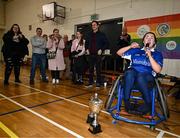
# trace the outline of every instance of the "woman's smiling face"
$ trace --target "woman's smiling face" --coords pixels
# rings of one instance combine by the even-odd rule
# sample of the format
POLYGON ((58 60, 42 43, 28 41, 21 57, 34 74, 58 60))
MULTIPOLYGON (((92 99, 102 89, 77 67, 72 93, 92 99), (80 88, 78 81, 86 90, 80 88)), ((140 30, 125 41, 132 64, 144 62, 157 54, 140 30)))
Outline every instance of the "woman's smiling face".
POLYGON ((19 27, 16 25, 14 25, 13 28, 13 32, 16 33, 19 31, 19 27))
POLYGON ((146 46, 148 42, 150 48, 154 47, 156 43, 155 40, 155 36, 151 33, 147 33, 145 36, 143 42, 145 47, 146 46))

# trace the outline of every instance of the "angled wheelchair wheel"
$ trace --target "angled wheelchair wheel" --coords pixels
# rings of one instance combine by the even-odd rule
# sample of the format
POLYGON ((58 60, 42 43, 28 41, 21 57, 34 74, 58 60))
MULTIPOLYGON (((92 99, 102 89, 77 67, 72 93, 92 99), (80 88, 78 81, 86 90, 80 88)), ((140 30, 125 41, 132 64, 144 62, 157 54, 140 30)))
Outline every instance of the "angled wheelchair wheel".
POLYGON ((109 93, 105 103, 105 110, 108 111, 111 107, 112 103, 116 96, 117 92, 118 83, 120 80, 121 76, 119 76, 112 85, 109 91, 109 93))
POLYGON ((168 106, 167 101, 166 95, 165 94, 161 89, 159 85, 159 83, 157 79, 155 79, 156 86, 157 86, 158 93, 157 97, 158 95, 157 99, 159 103, 161 111, 163 114, 166 120, 168 119, 170 115, 168 106))

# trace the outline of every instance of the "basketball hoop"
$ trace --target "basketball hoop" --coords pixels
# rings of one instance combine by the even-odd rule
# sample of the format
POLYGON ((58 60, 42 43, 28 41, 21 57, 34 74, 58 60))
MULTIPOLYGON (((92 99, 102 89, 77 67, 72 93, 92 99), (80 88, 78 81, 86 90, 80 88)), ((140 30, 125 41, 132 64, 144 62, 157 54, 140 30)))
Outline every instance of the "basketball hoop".
POLYGON ((65 7, 64 7, 60 5, 56 5, 55 16, 54 20, 53 20, 56 24, 60 24, 60 25, 64 24, 65 16, 65 7))
POLYGON ((55 24, 60 24, 60 25, 64 24, 64 18, 57 16, 56 16, 53 21, 54 21, 55 24))
POLYGON ((48 4, 44 4, 42 7, 42 11, 43 10, 42 14, 39 14, 37 15, 41 23, 45 21, 53 21, 53 23, 58 24, 64 24, 65 14, 65 9, 67 9, 63 6, 59 5, 56 4, 56 2, 52 2, 48 4))

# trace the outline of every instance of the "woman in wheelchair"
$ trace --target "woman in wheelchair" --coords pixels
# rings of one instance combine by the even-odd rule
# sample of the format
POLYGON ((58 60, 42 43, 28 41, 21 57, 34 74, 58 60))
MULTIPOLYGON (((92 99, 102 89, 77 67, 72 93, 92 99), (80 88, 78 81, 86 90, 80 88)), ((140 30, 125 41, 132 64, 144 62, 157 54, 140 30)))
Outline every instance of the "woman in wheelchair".
POLYGON ((151 98, 151 90, 153 87, 153 85, 149 86, 150 83, 154 83, 154 78, 156 75, 156 73, 160 73, 162 69, 163 63, 163 57, 161 53, 155 50, 157 41, 155 34, 152 32, 147 32, 144 36, 142 40, 143 44, 143 46, 141 49, 138 43, 134 42, 129 46, 119 49, 117 52, 118 55, 130 60, 131 62, 129 67, 127 71, 125 71, 124 80, 124 91, 123 93, 125 106, 125 110, 130 113, 135 112, 139 113, 144 114, 151 112, 152 99, 151 98), (135 109, 134 110, 129 101, 130 99, 131 91, 134 87, 135 82, 136 84, 138 89, 142 94, 142 96, 144 100, 144 104, 135 109))

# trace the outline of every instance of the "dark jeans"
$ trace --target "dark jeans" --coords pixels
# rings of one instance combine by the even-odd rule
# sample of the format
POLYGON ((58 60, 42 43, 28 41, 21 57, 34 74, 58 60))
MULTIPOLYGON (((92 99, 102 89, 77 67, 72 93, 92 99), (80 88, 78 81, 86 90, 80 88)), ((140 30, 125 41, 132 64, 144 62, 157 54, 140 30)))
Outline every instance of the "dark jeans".
POLYGON ((20 72, 20 67, 22 63, 22 58, 18 57, 10 57, 6 59, 5 60, 6 65, 5 70, 5 76, 4 81, 7 82, 8 82, 9 78, 13 68, 14 66, 14 70, 15 80, 18 81, 19 80, 20 72))
POLYGON ((151 93, 150 93, 153 87, 154 82, 154 78, 151 74, 138 72, 136 70, 132 69, 128 69, 125 73, 124 84, 124 94, 125 108, 129 108, 129 101, 131 93, 131 91, 134 87, 135 83, 137 88, 141 92, 146 105, 150 106, 152 102, 152 98, 151 93))
POLYGON ((101 56, 94 55, 90 55, 88 58, 89 70, 89 84, 93 84, 94 82, 93 75, 94 77, 94 66, 96 69, 96 75, 97 79, 96 77, 96 83, 102 84, 101 83, 101 68, 102 62, 101 64, 102 59, 101 61, 101 56))
POLYGON ((40 72, 43 80, 46 80, 46 54, 39 54, 33 53, 32 58, 31 72, 30 76, 30 80, 34 80, 36 68, 37 65, 41 66, 40 67, 40 72))

